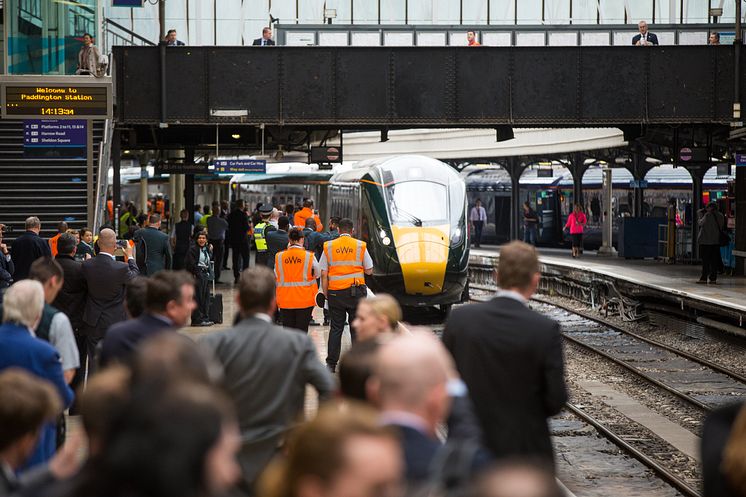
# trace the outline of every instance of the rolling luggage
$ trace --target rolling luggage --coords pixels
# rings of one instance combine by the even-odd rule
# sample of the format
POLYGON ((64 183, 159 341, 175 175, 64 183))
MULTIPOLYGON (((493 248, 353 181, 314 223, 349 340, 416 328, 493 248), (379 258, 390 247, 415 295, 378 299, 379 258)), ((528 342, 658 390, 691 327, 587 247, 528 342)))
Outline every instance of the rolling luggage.
POLYGON ((222 294, 217 294, 215 290, 215 280, 213 277, 212 282, 212 291, 209 297, 208 312, 208 319, 216 324, 223 324, 223 303, 222 294))

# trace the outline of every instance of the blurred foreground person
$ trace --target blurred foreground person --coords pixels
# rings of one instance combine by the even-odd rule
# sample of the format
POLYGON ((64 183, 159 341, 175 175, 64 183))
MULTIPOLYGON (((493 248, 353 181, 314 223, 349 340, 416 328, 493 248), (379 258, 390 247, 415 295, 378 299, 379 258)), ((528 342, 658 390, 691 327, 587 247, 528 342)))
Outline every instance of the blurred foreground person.
POLYGON ((535 456, 552 463, 553 455, 547 422, 547 418, 559 412, 567 399, 564 375, 563 354, 558 323, 530 309, 527 303, 538 286, 540 278, 538 257, 533 246, 517 241, 502 246, 497 276, 500 289, 495 298, 487 302, 455 308, 446 324, 442 341, 454 357, 458 371, 467 387, 484 432, 485 444, 495 457, 535 456))
POLYGON ((533 462, 517 460, 507 460, 484 472, 474 485, 473 497, 563 497, 562 493, 558 487, 551 468, 533 462))
POLYGON ((240 437, 231 402, 212 387, 192 382, 177 382, 161 388, 140 384, 133 384, 130 397, 104 428, 103 449, 94 453, 68 493, 67 497, 208 497, 219 496, 230 490, 240 475, 240 469, 235 459, 235 455, 240 445, 240 437))
MULTIPOLYGON (((48 381, 55 387, 59 401, 65 408, 72 402, 73 394, 64 379, 59 354, 50 344, 34 337, 33 332, 41 319, 44 305, 44 292, 41 283, 31 280, 24 280, 13 285, 5 293, 3 307, 3 324, 0 328, 0 371, 13 367, 21 368, 37 377, 48 381)), ((56 428, 54 423, 46 423, 39 432, 37 445, 33 454, 27 461, 27 467, 32 467, 37 464, 48 461, 56 451, 56 428)), ((0 432, 4 432, 5 426, 0 424, 0 432)))
POLYGON ((240 457, 246 486, 251 487, 257 476, 274 455, 287 430, 302 416, 306 394, 306 385, 312 385, 322 400, 329 397, 333 390, 333 380, 318 358, 315 346, 308 335, 274 325, 271 317, 275 310, 275 276, 267 267, 255 267, 244 270, 240 278, 237 299, 241 320, 235 327, 205 336, 200 342, 211 352, 224 371, 223 386, 237 407, 243 442, 240 457))
POLYGON ((342 406, 330 405, 321 408, 316 418, 295 429, 288 442, 286 457, 277 459, 267 470, 260 481, 258 497, 399 497, 403 495, 401 480, 402 476, 402 456, 395 431, 380 424, 377 414, 374 410, 354 404, 342 406))
POLYGON ((385 294, 379 294, 374 297, 360 300, 357 307, 355 318, 352 325, 356 331, 358 340, 365 341, 380 336, 392 336, 403 331, 403 326, 399 323, 402 319, 402 311, 398 303, 391 295, 385 294))
POLYGON ((344 399, 355 400, 362 402, 370 402, 367 389, 367 384, 373 373, 376 357, 380 347, 380 344, 378 340, 373 339, 356 342, 341 358, 339 365, 339 393, 344 399))

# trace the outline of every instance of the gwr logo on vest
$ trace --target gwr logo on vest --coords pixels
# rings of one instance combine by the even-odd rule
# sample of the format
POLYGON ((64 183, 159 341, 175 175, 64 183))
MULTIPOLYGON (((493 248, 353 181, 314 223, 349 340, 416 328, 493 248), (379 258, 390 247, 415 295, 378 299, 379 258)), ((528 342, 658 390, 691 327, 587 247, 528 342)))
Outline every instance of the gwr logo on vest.
POLYGON ((343 247, 335 249, 335 253, 340 254, 350 254, 354 252, 354 249, 353 249, 349 247, 343 247))
POLYGON ((303 262, 303 259, 300 258, 295 256, 290 256, 292 257, 287 257, 284 259, 284 263, 287 264, 295 263, 299 263, 303 262))

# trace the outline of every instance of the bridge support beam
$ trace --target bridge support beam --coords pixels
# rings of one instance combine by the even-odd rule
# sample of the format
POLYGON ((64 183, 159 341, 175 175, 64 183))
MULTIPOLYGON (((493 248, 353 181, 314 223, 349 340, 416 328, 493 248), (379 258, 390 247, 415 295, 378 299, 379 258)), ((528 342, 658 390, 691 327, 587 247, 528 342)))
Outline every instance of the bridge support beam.
MULTIPOLYGON (((194 225, 195 223, 194 213, 195 201, 195 181, 194 174, 185 174, 184 176, 184 206, 188 211, 190 224, 194 225)), ((194 161, 194 157, 195 153, 194 149, 185 149, 185 156, 184 160, 185 164, 192 164, 194 161)))
POLYGON ((511 188, 510 237, 511 241, 520 239, 521 208, 520 189, 520 178, 525 168, 515 157, 509 157, 507 165, 507 169, 511 178, 511 188))
POLYGON ((704 171, 699 168, 691 168, 689 170, 692 177, 692 259, 699 259, 698 226, 699 220, 701 216, 700 210, 704 207, 702 204, 703 182, 704 171))

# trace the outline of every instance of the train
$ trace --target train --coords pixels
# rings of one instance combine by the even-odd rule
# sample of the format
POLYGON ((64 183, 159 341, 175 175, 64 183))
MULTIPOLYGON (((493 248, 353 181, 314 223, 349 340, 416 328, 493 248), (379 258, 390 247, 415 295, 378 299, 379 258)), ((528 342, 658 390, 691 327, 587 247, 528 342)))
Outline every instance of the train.
MULTIPOLYGON (((546 165, 527 169, 520 180, 520 204, 527 201, 535 210, 540 220, 537 244, 550 247, 569 247, 569 239, 562 230, 575 201, 573 194, 573 181, 571 173, 564 167, 546 165)), ((470 207, 479 198, 486 210, 488 219, 483 231, 482 244, 501 244, 510 240, 510 218, 511 180, 507 171, 498 165, 467 166, 462 170, 461 177, 465 182, 470 207)), ((666 217, 668 201, 674 199, 684 225, 692 226, 692 184, 690 175, 685 168, 662 164, 652 169, 644 178, 647 184, 643 191, 643 217, 666 217)), ((581 202, 588 217, 588 223, 584 235, 585 248, 596 248, 601 245, 602 166, 590 166, 583 178, 583 198, 581 202)), ((633 192, 633 175, 625 168, 613 168, 612 173, 613 196, 612 202, 613 236, 615 245, 619 225, 622 218, 632 214, 633 192)), ((714 167, 704 176, 702 202, 717 201, 721 212, 729 214, 733 207, 733 171, 728 175, 718 176, 714 167)))
POLYGON ((365 241, 374 264, 374 272, 367 282, 374 292, 385 292, 391 294, 405 307, 439 306, 443 312, 448 312, 451 306, 468 298, 468 270, 469 248, 467 228, 467 201, 465 184, 456 171, 445 163, 423 156, 407 155, 361 161, 350 169, 333 175, 329 181, 328 211, 338 216, 351 218, 355 224, 358 237, 365 241))

